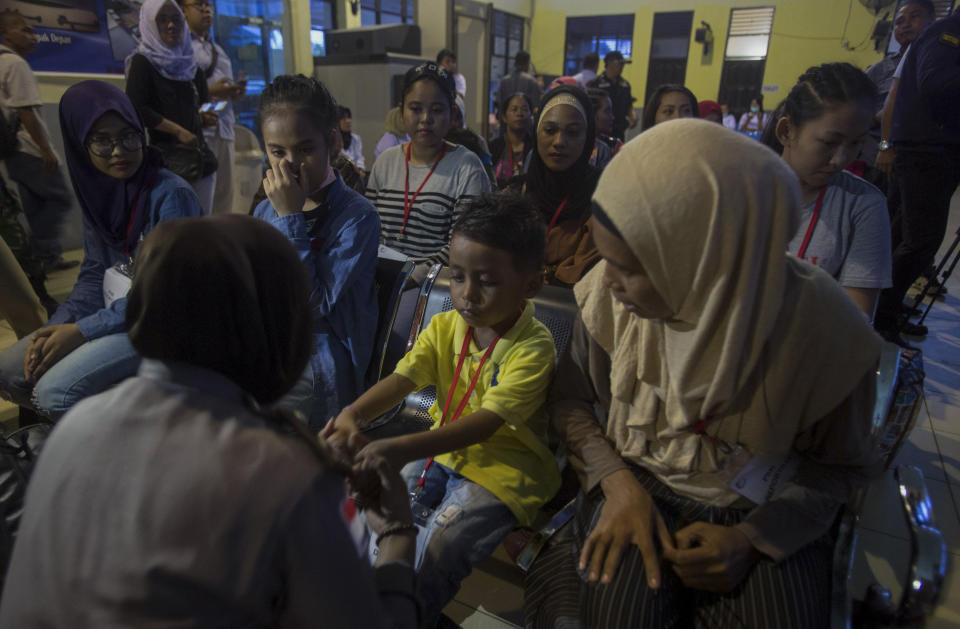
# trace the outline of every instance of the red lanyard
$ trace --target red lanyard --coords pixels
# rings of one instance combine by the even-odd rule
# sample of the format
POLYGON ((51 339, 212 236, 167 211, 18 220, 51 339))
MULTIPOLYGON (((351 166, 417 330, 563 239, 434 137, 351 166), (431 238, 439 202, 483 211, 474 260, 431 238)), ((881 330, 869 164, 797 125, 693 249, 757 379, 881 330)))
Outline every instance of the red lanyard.
POLYGON ((553 215, 549 223, 547 232, 551 231, 554 228, 561 213, 565 207, 569 199, 569 197, 564 198, 553 215))
POLYGON ((408 202, 409 188, 409 165, 412 143, 408 143, 405 154, 405 162, 406 174, 404 196, 404 214, 402 226, 400 232, 402 234, 407 223, 410 211, 419 193, 430 178, 445 155, 446 149, 446 144, 445 142, 438 157, 425 178, 417 189, 412 198, 408 202))
MULTIPOLYGON (((510 158, 510 168, 511 176, 515 176, 519 174, 517 171, 516 166, 517 163, 514 158, 515 154, 512 144, 508 141, 508 146, 510 158)), ((521 154, 522 156, 525 148, 525 144, 521 149, 521 154)))
POLYGON ((814 211, 809 224, 800 248, 797 253, 798 258, 803 259, 812 236, 821 211, 823 200, 825 195, 826 187, 822 187, 817 198, 814 211))
MULTIPOLYGON (((456 388, 469 347, 473 332, 472 326, 468 326, 466 331, 452 382, 449 389, 438 429, 446 423, 450 405, 456 388)), ((465 408, 474 389, 485 363, 492 353, 502 335, 497 335, 485 351, 465 393, 450 420, 451 424, 457 420, 465 408)), ((429 457, 417 484, 418 491, 424 486, 426 474, 433 462, 435 457, 429 457)), ((522 315, 522 310, 504 333, 508 332, 516 323, 522 315)))

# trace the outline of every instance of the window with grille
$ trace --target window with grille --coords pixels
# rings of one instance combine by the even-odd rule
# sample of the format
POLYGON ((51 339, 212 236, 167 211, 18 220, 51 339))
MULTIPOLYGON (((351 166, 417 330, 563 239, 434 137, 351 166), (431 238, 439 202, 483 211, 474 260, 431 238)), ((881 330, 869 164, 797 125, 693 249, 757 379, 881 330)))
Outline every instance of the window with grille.
POLYGON ((774 16, 774 7, 761 7, 757 8, 731 9, 731 13, 724 59, 749 60, 759 60, 766 59, 774 16))
POLYGON ((621 52, 626 60, 632 56, 632 38, 634 26, 634 16, 630 14, 566 18, 566 38, 564 68, 564 75, 571 76, 581 71, 584 56, 591 52, 597 53, 602 61, 607 53, 615 50, 621 52))
POLYGON ((361 0, 360 4, 361 10, 361 22, 363 26, 386 24, 415 24, 415 0, 361 0))
POLYGON ((336 28, 336 19, 335 6, 333 0, 310 0, 311 26, 311 38, 312 54, 315 56, 323 56, 325 53, 325 45, 324 30, 331 30, 336 28))

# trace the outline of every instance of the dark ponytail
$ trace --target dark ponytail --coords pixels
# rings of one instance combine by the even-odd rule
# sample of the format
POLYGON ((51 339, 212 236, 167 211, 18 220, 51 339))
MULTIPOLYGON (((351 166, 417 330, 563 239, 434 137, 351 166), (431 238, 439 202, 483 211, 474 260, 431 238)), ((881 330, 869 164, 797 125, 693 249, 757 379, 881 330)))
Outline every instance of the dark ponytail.
POLYGON ((279 75, 262 92, 259 103, 258 124, 262 127, 263 122, 283 109, 291 108, 308 116, 319 131, 325 136, 329 137, 335 129, 339 129, 340 112, 335 99, 321 81, 301 75, 279 75))
POLYGON ((789 117, 791 124, 798 128, 822 116, 829 107, 851 103, 866 103, 872 107, 877 101, 877 89, 875 85, 864 72, 850 63, 829 63, 811 67, 801 76, 784 101, 780 103, 771 117, 762 135, 762 142, 781 154, 784 148, 776 136, 776 125, 782 117, 789 117))

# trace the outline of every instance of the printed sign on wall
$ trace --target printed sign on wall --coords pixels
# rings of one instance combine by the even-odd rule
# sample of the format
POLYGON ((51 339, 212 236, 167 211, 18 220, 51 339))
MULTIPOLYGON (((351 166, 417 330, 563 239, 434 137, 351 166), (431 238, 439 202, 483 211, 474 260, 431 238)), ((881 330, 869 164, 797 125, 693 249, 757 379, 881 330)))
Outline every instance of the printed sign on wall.
POLYGON ((139 40, 139 10, 143 0, 0 0, 0 11, 14 11, 23 16, 37 33, 37 49, 26 57, 34 71, 80 73, 123 73, 124 60, 135 48, 139 40))

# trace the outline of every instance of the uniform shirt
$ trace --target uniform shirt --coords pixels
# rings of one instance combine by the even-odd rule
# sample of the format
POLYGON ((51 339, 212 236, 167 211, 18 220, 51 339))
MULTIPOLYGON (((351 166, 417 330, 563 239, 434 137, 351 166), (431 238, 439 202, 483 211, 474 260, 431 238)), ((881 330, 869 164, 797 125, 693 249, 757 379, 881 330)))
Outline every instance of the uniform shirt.
POLYGON ((612 131, 612 135, 622 140, 628 125, 628 115, 633 106, 633 99, 629 82, 621 76, 614 80, 609 79, 605 74, 601 74, 589 82, 588 86, 602 89, 607 92, 611 100, 614 119, 612 131))
POLYGON ((417 626, 416 604, 411 599, 413 575, 410 565, 395 561, 373 570, 361 560, 341 514, 345 481, 327 469, 305 443, 282 433, 255 410, 242 389, 220 373, 186 364, 143 359, 138 375, 103 393, 79 402, 57 425, 32 476, 0 611, 0 627, 170 628, 251 627, 304 628, 318 626, 380 628, 417 626))
MULTIPOLYGON (((83 241, 84 255, 77 280, 67 300, 61 304, 49 321, 47 325, 76 323, 85 340, 89 341, 102 336, 124 331, 126 297, 115 300, 108 309, 104 307, 103 282, 106 271, 117 264, 129 261, 128 253, 114 249, 107 245, 97 231, 84 218, 83 225, 83 241)), ((149 193, 149 199, 145 207, 149 208, 142 237, 160 222, 185 217, 200 217, 203 212, 196 194, 186 181, 165 168, 158 171, 157 182, 149 193)), ((135 257, 136 249, 129 255, 135 257)))
POLYGON ((352 139, 349 149, 345 148, 343 149, 342 153, 360 169, 365 170, 365 164, 362 149, 362 140, 358 134, 350 132, 352 139))
POLYGON ((459 72, 453 75, 455 83, 455 91, 459 94, 465 98, 466 96, 467 85, 465 77, 459 72))
MULTIPOLYGON (((490 411, 503 420, 503 425, 486 441, 436 457, 436 461, 489 490, 511 510, 521 525, 531 525, 539 508, 554 495, 559 486, 559 475, 554 456, 546 445, 547 419, 544 404, 556 361, 554 341, 548 329, 533 317, 535 307, 528 301, 518 321, 500 340, 482 368, 473 392, 461 416, 465 417, 480 410, 490 411)), ((452 382, 468 326, 457 311, 448 311, 433 316, 411 350, 397 365, 395 372, 413 381, 420 388, 435 384, 438 398, 429 411, 434 421, 433 429, 439 428, 443 407, 452 382)), ((459 404, 485 351, 472 341, 450 405, 451 414, 459 404)))
POLYGON ((880 61, 868 67, 865 72, 878 89, 878 101, 875 109, 879 111, 883 106, 887 96, 890 91, 895 75, 897 69, 904 54, 905 48, 902 48, 898 53, 887 55, 880 61))
MULTIPOLYGON (((20 108, 31 108, 37 115, 37 119, 45 135, 49 138, 49 133, 39 111, 43 103, 40 96, 37 81, 29 65, 25 59, 6 46, 0 44, 0 110, 5 118, 12 123, 16 120, 13 113, 20 108)), ((21 125, 17 135, 19 142, 18 150, 36 157, 42 157, 42 151, 25 128, 21 125)))
POLYGON ((897 149, 936 151, 960 146, 960 14, 956 13, 933 23, 913 42, 901 61, 902 69, 894 111, 891 138, 897 149))
MULTIPOLYGON (((481 194, 490 191, 491 183, 479 158, 462 145, 448 145, 445 154, 413 203, 404 229, 404 196, 406 177, 405 156, 408 143, 387 149, 374 164, 367 186, 367 196, 377 209, 381 223, 381 243, 403 253, 418 263, 448 263, 450 232, 465 205, 481 194)), ((413 196, 434 165, 409 165, 409 200, 413 196)))
MULTIPOLYGON (((197 36, 192 36, 191 40, 195 60, 199 68, 206 74, 213 60, 213 50, 217 51, 216 65, 212 73, 207 80, 208 87, 225 78, 231 81, 234 79, 231 61, 223 48, 214 42, 202 39, 197 36)), ((218 127, 204 127, 204 135, 213 138, 219 134, 220 138, 226 140, 235 140, 235 135, 234 131, 235 115, 232 104, 228 99, 226 106, 218 113, 219 117, 218 127)))
MULTIPOLYGON (((874 186, 849 172, 841 170, 828 185, 824 197, 820 215, 804 256, 805 260, 823 269, 845 287, 872 288, 886 288, 892 285, 891 239, 886 197, 874 186)), ((816 200, 801 207, 801 227, 789 244, 788 252, 795 255, 799 250, 814 212, 816 200)))
POLYGON ((314 395, 325 404, 325 417, 333 416, 362 393, 365 375, 372 355, 378 315, 374 281, 380 225, 376 211, 362 195, 347 187, 338 173, 336 179, 329 187, 325 203, 313 210, 280 217, 267 198, 255 209, 254 216, 269 222, 289 239, 303 261, 311 284, 310 302, 314 329, 314 350, 311 360, 314 376, 314 395))

